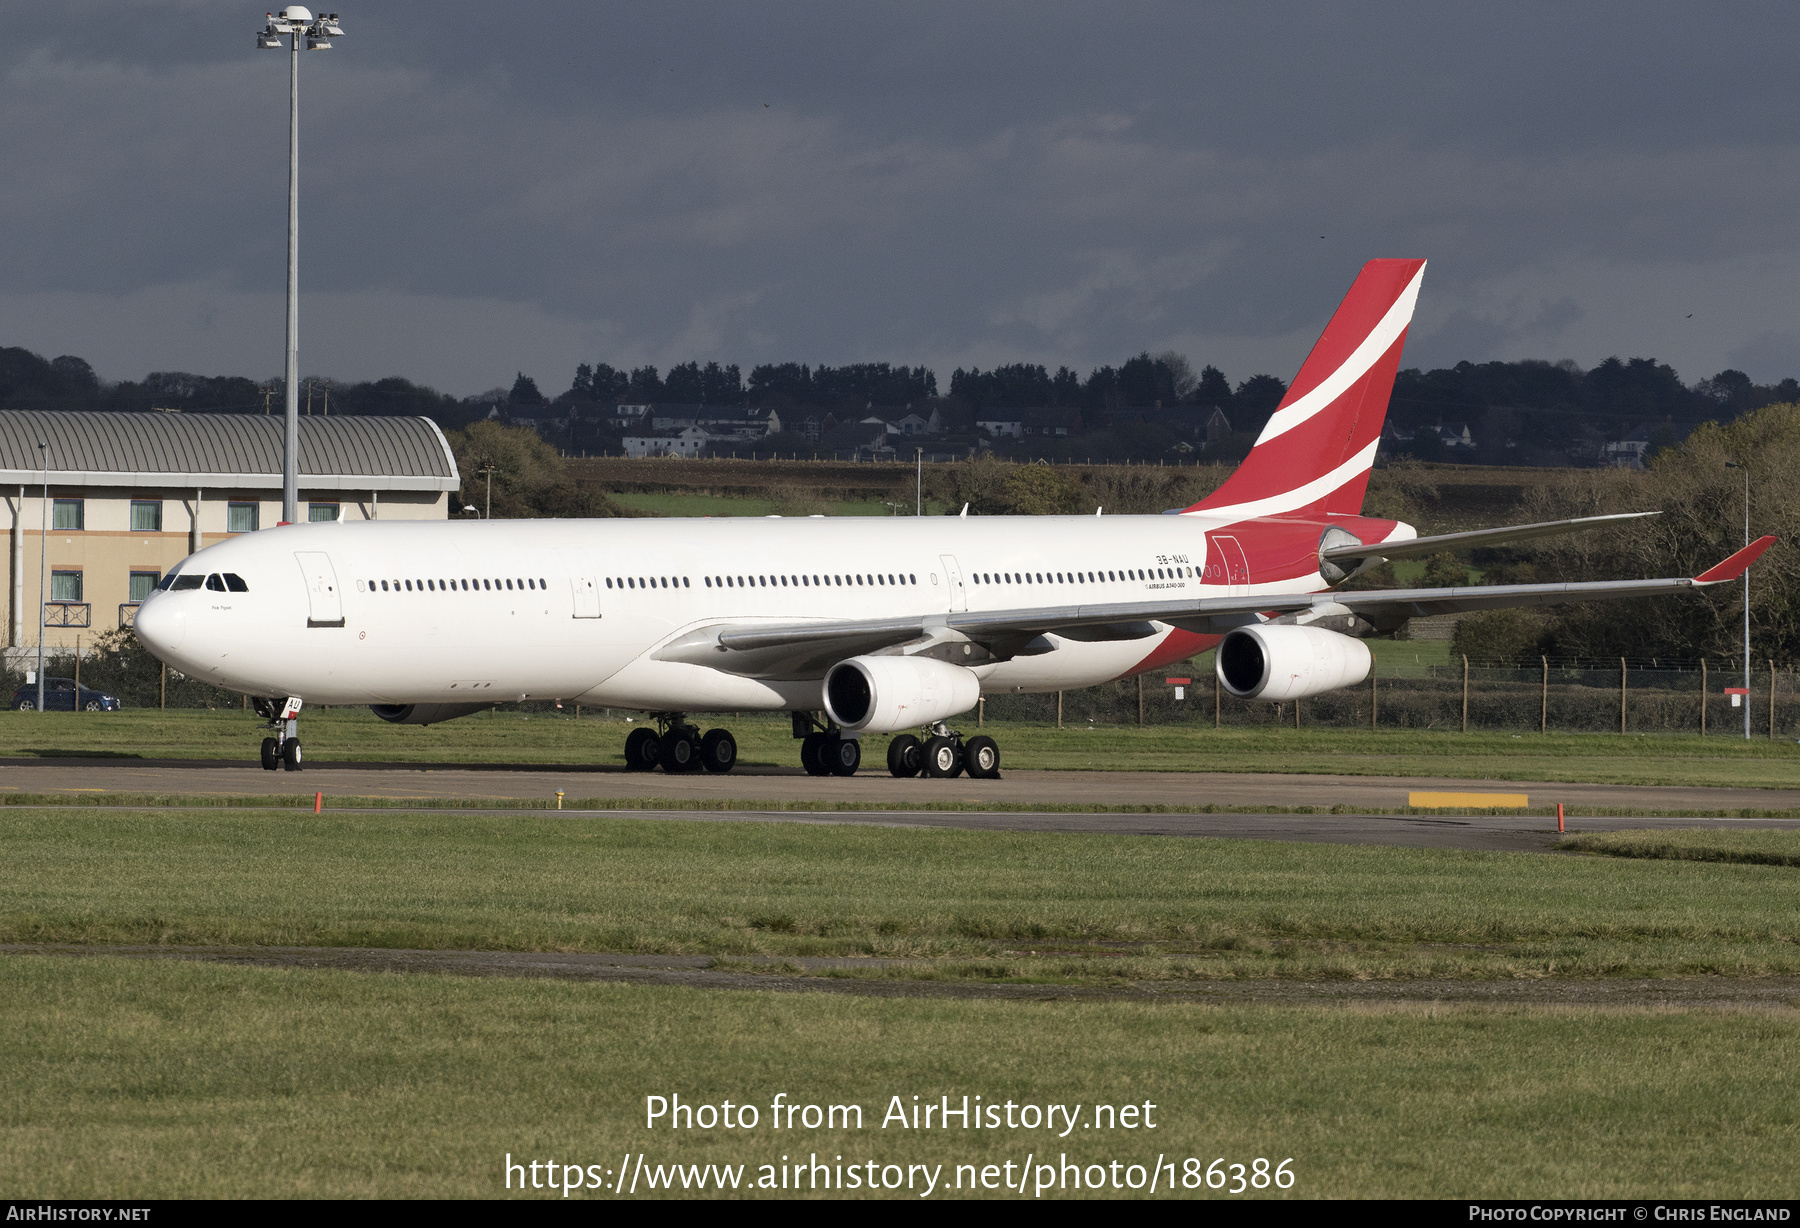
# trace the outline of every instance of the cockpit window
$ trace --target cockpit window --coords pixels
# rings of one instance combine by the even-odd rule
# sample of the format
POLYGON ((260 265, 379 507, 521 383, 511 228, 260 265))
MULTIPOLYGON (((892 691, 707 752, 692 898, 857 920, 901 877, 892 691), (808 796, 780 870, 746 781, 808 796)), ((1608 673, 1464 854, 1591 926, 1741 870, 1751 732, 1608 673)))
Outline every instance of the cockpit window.
POLYGON ((223 573, 222 577, 229 592, 248 592, 248 587, 245 581, 239 576, 233 573, 223 573))
POLYGON ((164 591, 169 589, 173 584, 179 574, 179 566, 166 574, 162 578, 155 586, 155 591, 164 591))
POLYGON ((227 591, 222 577, 215 572, 207 577, 205 583, 205 587, 210 591, 222 592, 227 591))
POLYGON ((189 591, 201 588, 204 583, 204 577, 197 574, 171 577, 172 582, 169 587, 173 591, 189 591))

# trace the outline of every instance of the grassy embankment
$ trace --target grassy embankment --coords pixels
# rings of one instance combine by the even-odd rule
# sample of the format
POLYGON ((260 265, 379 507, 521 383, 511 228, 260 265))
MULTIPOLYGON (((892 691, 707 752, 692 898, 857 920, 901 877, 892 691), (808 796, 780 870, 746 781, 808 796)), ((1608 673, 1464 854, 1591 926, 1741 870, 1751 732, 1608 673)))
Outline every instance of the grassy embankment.
POLYGON ((19 957, 0 960, 0 1165, 14 1197, 504 1197, 503 1157, 615 1168, 628 1151, 652 1164, 745 1164, 748 1183, 784 1159, 944 1165, 938 1197, 955 1196, 956 1166, 1053 1161, 1136 1164, 1289 1159, 1295 1197, 1794 1197, 1800 1022, 1791 1011, 1540 1010, 1420 1004, 1348 1009, 1063 1002, 1033 1004, 693 991, 680 989, 19 957), (1156 1131, 932 1130, 879 1129, 891 1096, 1040 1104, 1156 1103, 1156 1131), (756 1131, 645 1131, 644 1097, 677 1092, 689 1103, 749 1102, 762 1106, 756 1131), (768 1106, 778 1091, 803 1104, 861 1104, 866 1128, 770 1131, 768 1106))
MULTIPOLYGON (((1060 730, 1045 725, 989 723, 1008 768, 1118 771, 1289 772, 1381 776, 1786 788, 1800 781, 1800 745, 1723 736, 1461 733, 1435 731, 1263 728, 1214 730, 1204 723, 1179 726, 1081 726, 1060 730)), ((414 763, 620 763, 628 722, 589 711, 581 717, 499 711, 428 727, 388 726, 362 708, 308 712, 302 727, 308 757, 315 761, 414 763)), ((240 762, 253 758, 261 732, 255 719, 233 712, 131 710, 121 713, 0 713, 0 756, 221 759, 240 762)), ((741 763, 791 766, 797 762, 797 750, 785 718, 719 717, 738 736, 741 763)), ((865 743, 865 770, 880 772, 886 739, 871 736, 865 743)))

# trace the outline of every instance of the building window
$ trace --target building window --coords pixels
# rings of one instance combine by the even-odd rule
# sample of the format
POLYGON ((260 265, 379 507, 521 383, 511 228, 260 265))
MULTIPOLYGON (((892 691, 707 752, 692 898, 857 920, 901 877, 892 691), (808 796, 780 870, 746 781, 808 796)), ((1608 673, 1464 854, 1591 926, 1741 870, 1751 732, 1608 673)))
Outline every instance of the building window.
POLYGON ((128 598, 130 602, 140 602, 146 599, 156 587, 160 579, 159 573, 154 571, 131 571, 129 577, 128 598))
POLYGON ((52 570, 49 601, 56 602, 81 602, 83 589, 83 573, 79 570, 52 570))
POLYGON ((308 522, 333 522, 339 520, 340 505, 336 503, 308 503, 308 522))
POLYGON ((130 526, 132 531, 143 532, 160 532, 162 528, 162 501, 132 500, 130 507, 130 526))
POLYGON ((52 528, 59 530, 84 530, 84 501, 79 499, 57 499, 53 501, 52 528))
POLYGON ((227 504, 227 532, 232 533, 254 532, 258 530, 259 504, 252 502, 232 502, 227 504))

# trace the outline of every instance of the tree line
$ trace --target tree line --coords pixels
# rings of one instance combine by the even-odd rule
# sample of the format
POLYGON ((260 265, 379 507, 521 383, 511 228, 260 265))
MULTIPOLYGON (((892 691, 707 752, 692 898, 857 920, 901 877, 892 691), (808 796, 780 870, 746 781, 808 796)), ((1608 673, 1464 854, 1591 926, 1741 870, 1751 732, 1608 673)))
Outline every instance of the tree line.
MULTIPOLYGON (((533 376, 519 372, 511 385, 459 398, 398 376, 354 383, 309 376, 300 388, 303 413, 430 417, 451 430, 491 416, 589 419, 578 447, 607 448, 601 408, 617 404, 746 405, 849 419, 868 410, 936 412, 949 430, 973 430, 975 420, 994 411, 1067 408, 1081 411, 1084 432, 1110 432, 1122 454, 1147 456, 1199 431, 1215 410, 1224 411, 1241 452, 1287 393, 1282 379, 1260 373, 1233 384, 1221 369, 1208 363, 1196 372, 1183 354, 1142 352, 1116 366, 1100 365, 1083 376, 1067 366, 1021 363, 953 370, 946 393, 927 366, 873 362, 838 365, 785 362, 754 365, 746 378, 737 364, 694 360, 660 371, 656 366, 616 367, 604 362, 578 364, 567 390, 546 394, 533 376)), ((1642 430, 1653 452, 1677 445, 1705 421, 1729 422, 1769 404, 1800 402, 1800 381, 1790 378, 1763 386, 1734 368, 1686 385, 1669 365, 1650 358, 1613 358, 1585 370, 1571 361, 1502 361, 1399 372, 1390 407, 1386 455, 1498 465, 1592 465, 1605 442, 1642 430), (1473 451, 1445 446, 1466 425, 1473 451)), ((0 408, 260 413, 281 411, 282 381, 159 370, 134 381, 104 382, 80 356, 43 357, 19 347, 0 347, 0 408)), ((1067 440, 1049 448, 1060 460, 1106 454, 1067 440)))

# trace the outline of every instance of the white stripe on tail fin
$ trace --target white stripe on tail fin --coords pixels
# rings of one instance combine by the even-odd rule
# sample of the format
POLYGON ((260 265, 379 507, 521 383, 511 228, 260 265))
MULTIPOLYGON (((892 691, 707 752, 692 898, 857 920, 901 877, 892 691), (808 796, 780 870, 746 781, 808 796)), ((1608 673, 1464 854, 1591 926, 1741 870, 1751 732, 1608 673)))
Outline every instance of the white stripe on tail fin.
POLYGON ((1359 514, 1426 262, 1418 259, 1377 259, 1366 263, 1244 462, 1217 491, 1185 511, 1248 517, 1289 514, 1359 514))

